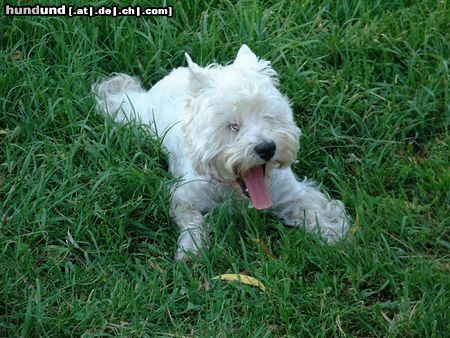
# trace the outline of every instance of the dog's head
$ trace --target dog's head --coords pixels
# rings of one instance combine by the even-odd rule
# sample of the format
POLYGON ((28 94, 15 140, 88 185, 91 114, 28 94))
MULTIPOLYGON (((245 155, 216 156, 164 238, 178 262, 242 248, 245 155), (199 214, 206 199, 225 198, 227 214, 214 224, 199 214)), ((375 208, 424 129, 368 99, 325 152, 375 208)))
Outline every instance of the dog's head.
POLYGON ((288 167, 296 158, 301 132, 294 122, 291 108, 288 99, 279 92, 277 75, 268 61, 258 59, 248 46, 242 45, 234 62, 226 66, 212 65, 203 68, 194 63, 186 53, 190 75, 189 86, 190 96, 182 123, 187 155, 191 158, 195 170, 202 175, 210 175, 224 182, 233 184, 252 200, 254 207, 260 209, 270 208, 271 202, 266 182, 266 178, 274 167, 288 167))

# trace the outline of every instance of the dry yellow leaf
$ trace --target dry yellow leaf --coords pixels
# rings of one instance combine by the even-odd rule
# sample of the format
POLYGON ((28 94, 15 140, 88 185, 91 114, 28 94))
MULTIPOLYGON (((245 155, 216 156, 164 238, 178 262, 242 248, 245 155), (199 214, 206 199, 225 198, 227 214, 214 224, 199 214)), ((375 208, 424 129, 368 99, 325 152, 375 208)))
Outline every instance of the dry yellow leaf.
POLYGON ((265 253, 273 258, 277 259, 277 257, 272 253, 267 245, 262 239, 256 238, 252 238, 251 240, 257 244, 261 246, 261 247, 265 253))
POLYGON ((238 281, 245 284, 254 286, 259 287, 264 292, 266 288, 263 283, 256 279, 256 278, 241 274, 222 274, 211 279, 215 280, 219 279, 221 280, 234 281, 238 281))

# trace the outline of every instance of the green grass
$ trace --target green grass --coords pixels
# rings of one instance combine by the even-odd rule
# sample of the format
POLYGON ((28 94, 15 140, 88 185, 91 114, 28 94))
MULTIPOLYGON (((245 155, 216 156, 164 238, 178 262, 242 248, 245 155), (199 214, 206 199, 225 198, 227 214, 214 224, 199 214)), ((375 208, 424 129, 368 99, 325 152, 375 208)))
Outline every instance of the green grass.
MULTIPOLYGON (((0 336, 243 336, 338 336, 445 337, 450 331, 449 227, 450 155, 449 143, 450 101, 449 95, 450 9, 447 1, 318 1, 245 2, 206 2, 182 1, 174 5, 174 18, 78 18, 0 17, 0 336), (185 50, 200 64, 231 61, 242 42, 248 44, 259 56, 271 60, 280 77, 283 92, 291 98, 297 120, 304 133, 296 173, 322 182, 332 196, 343 200, 354 220, 354 238, 329 247, 312 234, 286 228, 267 213, 260 213, 232 200, 212 213, 208 221, 213 225, 211 249, 201 259, 188 265, 173 262, 177 232, 168 212, 170 177, 159 141, 151 138, 144 126, 132 125, 120 126, 96 114, 89 86, 103 74, 118 71, 138 76, 150 87, 175 67, 185 65, 185 50), (211 280, 216 275, 244 271, 264 282, 267 292, 248 286, 211 280), (269 256, 253 239, 262 239, 277 258, 269 256)), ((98 0, 94 5, 108 4, 98 0)))

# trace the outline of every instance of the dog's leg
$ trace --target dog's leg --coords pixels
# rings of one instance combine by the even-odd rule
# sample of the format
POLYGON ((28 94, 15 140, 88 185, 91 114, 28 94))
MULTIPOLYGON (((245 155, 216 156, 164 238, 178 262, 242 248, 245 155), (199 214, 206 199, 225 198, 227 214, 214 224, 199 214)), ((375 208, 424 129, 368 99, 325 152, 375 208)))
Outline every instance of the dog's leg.
POLYGON ((272 198, 273 206, 272 211, 283 220, 286 225, 291 226, 304 227, 306 230, 318 233, 322 236, 327 243, 334 243, 345 235, 349 228, 348 218, 343 203, 338 200, 331 200, 318 189, 312 182, 304 181, 298 181, 290 168, 285 169, 274 169, 271 174, 270 193, 272 198))
POLYGON ((185 261, 189 259, 188 252, 198 256, 199 250, 206 244, 207 238, 207 234, 202 213, 190 203, 177 198, 176 194, 174 194, 171 207, 172 216, 179 227, 180 233, 178 240, 178 248, 175 256, 175 260, 180 261, 185 261))

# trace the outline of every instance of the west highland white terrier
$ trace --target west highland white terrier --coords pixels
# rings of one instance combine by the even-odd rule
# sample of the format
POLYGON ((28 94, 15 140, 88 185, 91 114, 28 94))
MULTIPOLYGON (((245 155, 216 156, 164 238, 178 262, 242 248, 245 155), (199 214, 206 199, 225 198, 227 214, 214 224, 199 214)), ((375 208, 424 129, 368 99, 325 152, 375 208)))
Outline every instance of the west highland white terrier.
POLYGON ((123 123, 134 119, 150 125, 155 135, 164 135, 163 144, 168 152, 170 173, 181 180, 172 187, 171 213, 180 231, 176 260, 185 260, 189 258, 188 252, 195 255, 207 242, 207 226, 204 216, 232 194, 241 199, 248 199, 255 209, 269 209, 286 224, 319 233, 329 244, 345 236, 349 225, 343 202, 329 199, 309 180, 297 181, 290 165, 296 160, 301 132, 295 123, 289 101, 278 89, 277 74, 268 61, 259 59, 246 45, 242 45, 233 63, 224 66, 213 64, 203 68, 193 62, 189 55, 185 54, 189 66, 177 68, 146 92, 138 80, 124 74, 116 74, 93 85, 99 108, 105 113, 113 115, 118 122, 123 123))

